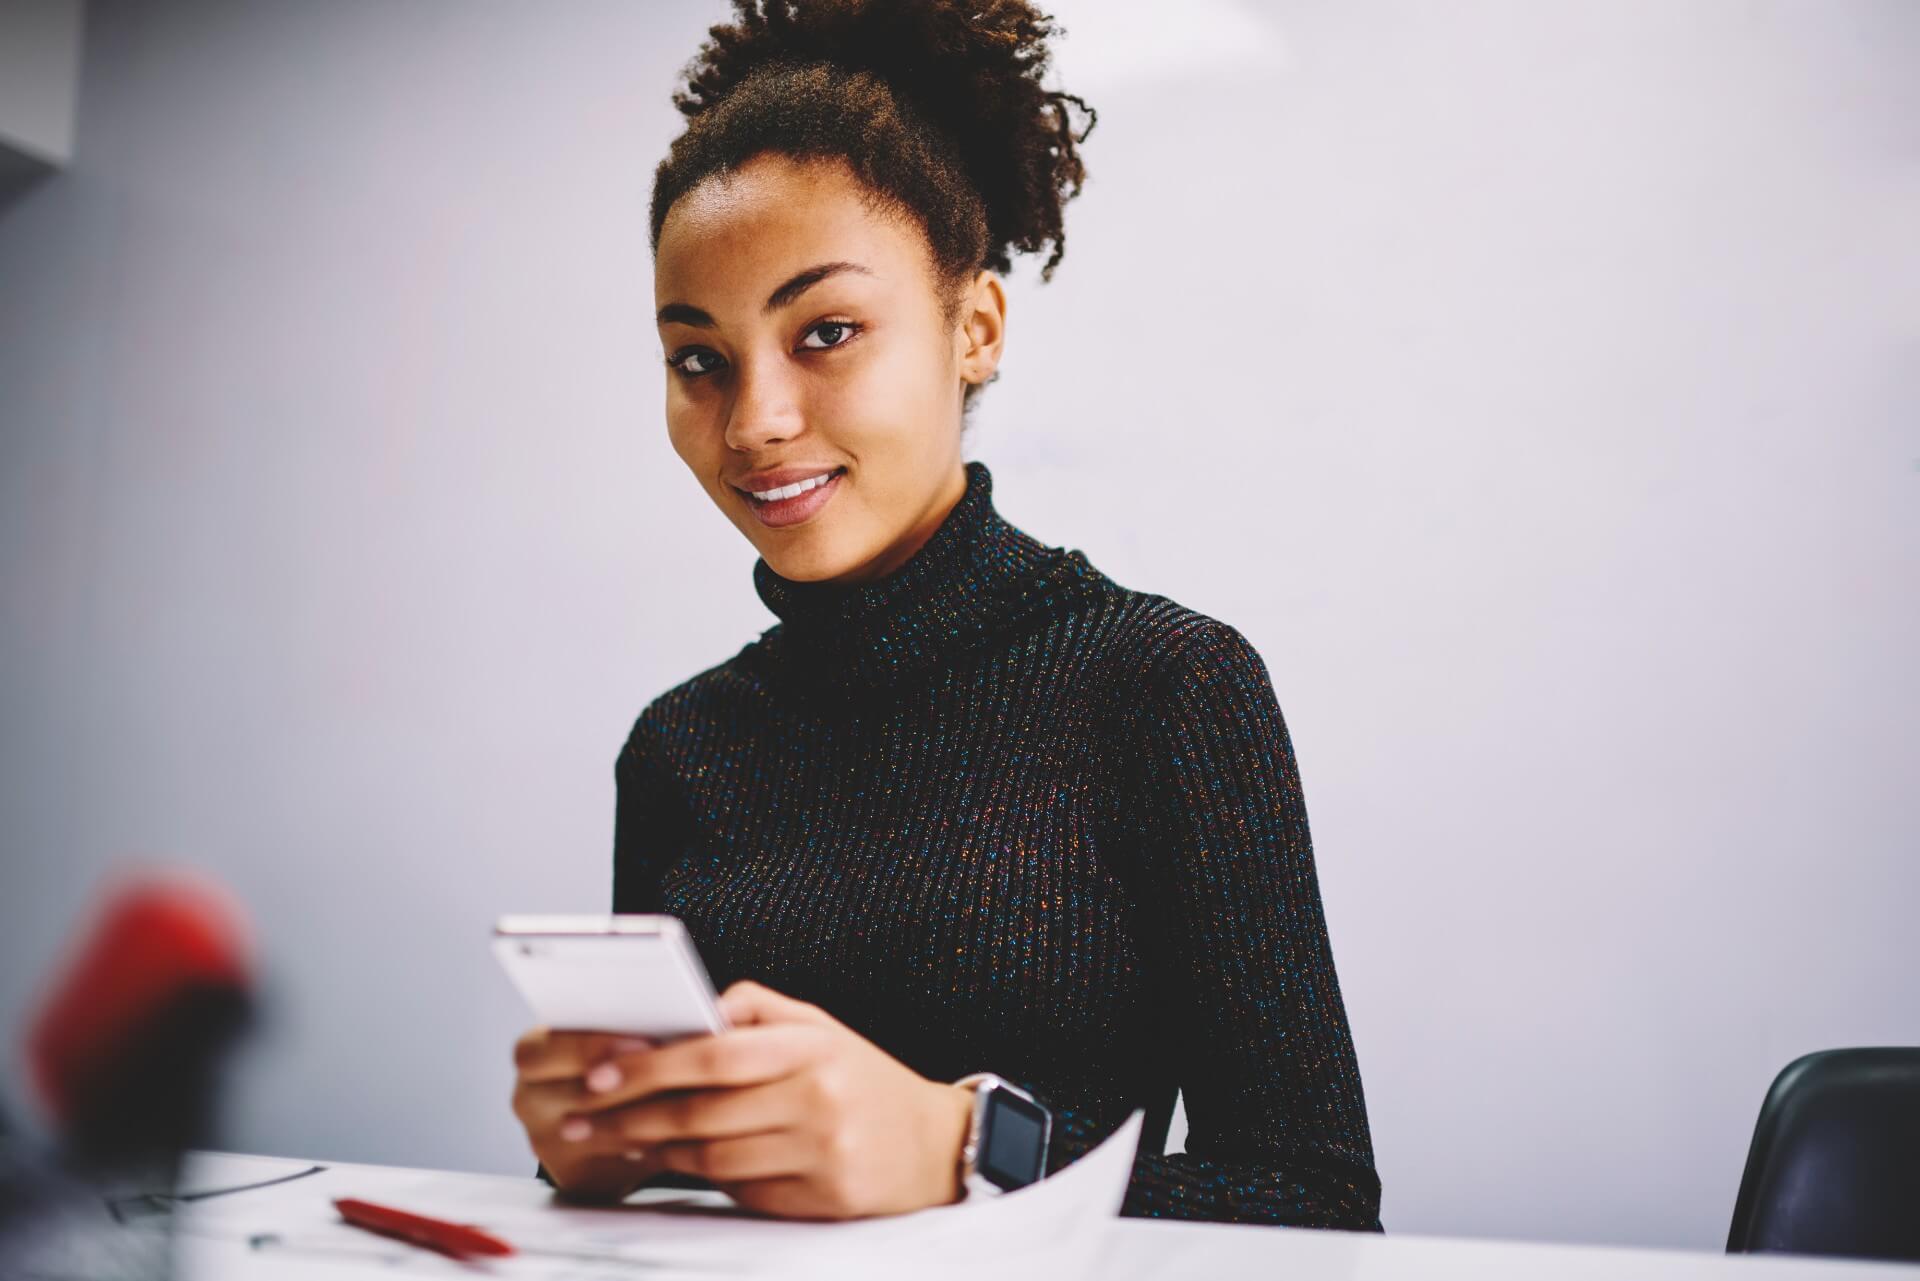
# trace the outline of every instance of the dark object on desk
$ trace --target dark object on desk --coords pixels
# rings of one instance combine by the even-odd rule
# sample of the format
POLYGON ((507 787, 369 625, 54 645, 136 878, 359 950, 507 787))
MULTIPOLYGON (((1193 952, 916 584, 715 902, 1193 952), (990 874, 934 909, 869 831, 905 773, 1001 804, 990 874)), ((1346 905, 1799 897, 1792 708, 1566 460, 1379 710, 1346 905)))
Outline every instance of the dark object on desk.
POLYGON ((170 1268, 169 1217, 139 1213, 140 1206, 166 1204, 175 1188, 181 1154, 189 1147, 207 1145, 220 1064, 249 1018, 251 998, 240 913, 223 892, 203 881, 176 874, 146 874, 116 888, 59 973, 31 1026, 26 1063, 57 1135, 53 1147, 0 1131, 0 1276, 86 1276, 106 1281, 163 1278, 170 1268))
POLYGON ((205 1140, 209 1130, 217 1064, 246 1022, 250 1007, 248 967, 239 912, 214 886, 178 876, 148 876, 120 888, 106 903, 32 1024, 28 1050, 29 1066, 39 1094, 60 1126, 68 1160, 80 1166, 108 1169, 168 1157, 205 1140))
POLYGON ((1776 1077, 1763 1102, 1735 1206, 1727 1249, 1729 1253, 1766 1251, 1920 1262, 1920 1047, 1834 1049, 1805 1055, 1786 1066, 1776 1077))

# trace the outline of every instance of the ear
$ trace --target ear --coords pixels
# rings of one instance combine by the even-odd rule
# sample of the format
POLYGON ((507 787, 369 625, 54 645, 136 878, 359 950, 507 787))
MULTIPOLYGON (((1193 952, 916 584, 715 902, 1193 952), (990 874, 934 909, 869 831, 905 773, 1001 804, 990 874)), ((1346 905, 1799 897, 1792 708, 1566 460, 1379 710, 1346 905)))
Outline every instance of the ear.
POLYGON ((1007 300, 1003 285, 996 273, 987 268, 976 275, 963 298, 956 340, 961 376, 965 382, 980 384, 992 377, 1000 360, 1004 344, 1007 300))

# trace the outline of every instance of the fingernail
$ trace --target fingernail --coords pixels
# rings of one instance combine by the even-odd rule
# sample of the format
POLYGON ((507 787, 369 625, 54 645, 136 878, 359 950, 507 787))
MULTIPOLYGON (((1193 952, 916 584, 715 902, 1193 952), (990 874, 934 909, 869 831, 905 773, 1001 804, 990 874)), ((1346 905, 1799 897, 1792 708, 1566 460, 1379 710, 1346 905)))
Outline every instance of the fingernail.
POLYGON ((615 1064, 608 1062, 593 1067, 585 1076, 585 1084, 588 1090, 597 1093, 604 1093, 617 1087, 621 1081, 621 1072, 615 1064))
POLYGON ((589 1137, 592 1131, 591 1123, 587 1119, 580 1117, 572 1117, 563 1122, 559 1131, 561 1139, 571 1142, 580 1142, 589 1137))
POLYGON ((654 1048, 654 1042, 650 1039, 634 1037, 618 1037, 610 1042, 611 1048, 618 1053, 628 1053, 654 1048))
POLYGON ((622 1153, 624 1159, 630 1162, 638 1163, 645 1160, 646 1154, 644 1150, 638 1149, 629 1149, 622 1153))

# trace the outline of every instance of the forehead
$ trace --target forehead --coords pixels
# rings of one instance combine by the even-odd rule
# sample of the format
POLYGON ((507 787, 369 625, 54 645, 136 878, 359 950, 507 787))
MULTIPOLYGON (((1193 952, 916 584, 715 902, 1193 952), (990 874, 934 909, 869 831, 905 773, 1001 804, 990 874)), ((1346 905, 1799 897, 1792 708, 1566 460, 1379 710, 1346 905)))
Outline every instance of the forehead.
POLYGON ((655 266, 656 299, 700 300, 690 296, 774 285, 795 271, 821 261, 853 260, 870 267, 880 279, 898 284, 925 270, 923 237, 907 218, 874 199, 872 194, 842 162, 800 162, 783 155, 765 152, 732 171, 705 178, 675 201, 663 223, 655 266))

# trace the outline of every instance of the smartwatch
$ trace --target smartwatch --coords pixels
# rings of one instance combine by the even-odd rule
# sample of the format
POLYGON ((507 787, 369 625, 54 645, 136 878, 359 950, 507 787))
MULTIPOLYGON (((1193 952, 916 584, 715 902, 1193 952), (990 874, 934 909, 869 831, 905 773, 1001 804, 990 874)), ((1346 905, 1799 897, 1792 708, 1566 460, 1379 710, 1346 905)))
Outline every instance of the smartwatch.
POLYGON ((998 1195, 1038 1181, 1044 1175, 1052 1118, 1050 1110, 1030 1093, 992 1073, 982 1072, 966 1076, 953 1083, 973 1091, 974 1104, 967 1136, 962 1150, 960 1171, 963 1197, 998 1195))

